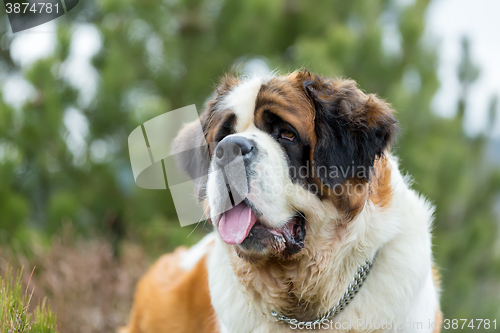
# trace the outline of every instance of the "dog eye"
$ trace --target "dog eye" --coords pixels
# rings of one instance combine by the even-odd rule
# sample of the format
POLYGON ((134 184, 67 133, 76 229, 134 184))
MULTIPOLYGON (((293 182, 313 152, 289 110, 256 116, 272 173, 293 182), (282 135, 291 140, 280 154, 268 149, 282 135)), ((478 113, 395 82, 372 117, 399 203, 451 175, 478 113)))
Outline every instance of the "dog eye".
POLYGON ((287 140, 292 141, 295 139, 295 134, 293 132, 286 130, 285 130, 281 132, 280 137, 287 140))

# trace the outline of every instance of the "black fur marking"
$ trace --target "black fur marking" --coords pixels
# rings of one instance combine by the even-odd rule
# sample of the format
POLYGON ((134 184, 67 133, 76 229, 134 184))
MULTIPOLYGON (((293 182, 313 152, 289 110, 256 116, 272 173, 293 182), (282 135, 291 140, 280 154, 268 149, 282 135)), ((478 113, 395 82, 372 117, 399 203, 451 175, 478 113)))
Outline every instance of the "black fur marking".
POLYGON ((315 128, 318 140, 313 153, 313 161, 315 174, 324 184, 332 188, 351 178, 369 179, 376 158, 381 156, 386 148, 390 146, 397 130, 397 123, 388 105, 372 96, 365 96, 351 80, 339 87, 335 87, 335 82, 324 82, 320 77, 312 77, 316 79, 304 81, 303 86, 307 94, 312 101, 316 111, 315 128))

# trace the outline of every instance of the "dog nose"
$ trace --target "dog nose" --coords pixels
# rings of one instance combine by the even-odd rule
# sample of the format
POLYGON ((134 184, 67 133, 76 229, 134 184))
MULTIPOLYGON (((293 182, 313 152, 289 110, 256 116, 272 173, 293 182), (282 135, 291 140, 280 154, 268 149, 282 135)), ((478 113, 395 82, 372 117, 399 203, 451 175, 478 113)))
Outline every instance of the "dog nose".
POLYGON ((216 148, 215 152, 216 158, 216 163, 220 166, 224 166, 228 164, 236 158, 240 153, 245 159, 251 156, 255 149, 254 144, 248 139, 244 137, 240 136, 229 136, 220 141, 216 148))

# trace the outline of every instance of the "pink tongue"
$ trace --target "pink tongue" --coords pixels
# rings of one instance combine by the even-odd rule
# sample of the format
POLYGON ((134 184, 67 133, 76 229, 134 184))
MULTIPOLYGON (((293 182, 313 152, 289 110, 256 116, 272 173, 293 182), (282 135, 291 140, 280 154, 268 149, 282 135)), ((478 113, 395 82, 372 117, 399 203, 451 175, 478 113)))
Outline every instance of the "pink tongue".
POLYGON ((249 207, 243 202, 242 202, 223 214, 219 224, 219 232, 222 239, 225 242, 232 245, 237 244, 241 244, 248 235, 250 231, 257 219, 255 215, 249 207))

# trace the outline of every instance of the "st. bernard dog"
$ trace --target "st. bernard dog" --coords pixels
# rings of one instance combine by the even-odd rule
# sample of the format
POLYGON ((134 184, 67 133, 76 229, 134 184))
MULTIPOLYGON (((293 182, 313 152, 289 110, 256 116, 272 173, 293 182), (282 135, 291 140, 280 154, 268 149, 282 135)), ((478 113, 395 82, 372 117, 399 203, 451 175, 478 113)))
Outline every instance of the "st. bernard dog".
POLYGON ((233 333, 310 331, 361 332, 438 332, 440 324, 439 285, 433 266, 431 235, 433 208, 427 201, 410 188, 409 180, 399 172, 397 159, 389 152, 398 130, 391 106, 374 95, 362 92, 352 80, 325 78, 306 71, 297 71, 285 76, 236 78, 225 76, 200 117, 204 135, 197 135, 192 124, 185 126, 177 137, 174 150, 180 151, 207 142, 206 149, 193 150, 179 159, 179 165, 195 179, 204 169, 209 171, 207 181, 198 188, 215 230, 189 250, 182 248, 159 259, 138 284, 129 325, 122 330, 130 333, 191 332, 229 332, 233 333), (232 198, 233 176, 217 171, 240 157, 244 164, 244 183, 249 189, 240 203, 232 198), (228 211, 223 208, 229 195, 232 205, 228 211))

